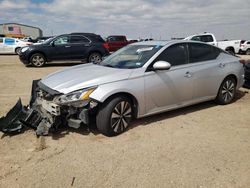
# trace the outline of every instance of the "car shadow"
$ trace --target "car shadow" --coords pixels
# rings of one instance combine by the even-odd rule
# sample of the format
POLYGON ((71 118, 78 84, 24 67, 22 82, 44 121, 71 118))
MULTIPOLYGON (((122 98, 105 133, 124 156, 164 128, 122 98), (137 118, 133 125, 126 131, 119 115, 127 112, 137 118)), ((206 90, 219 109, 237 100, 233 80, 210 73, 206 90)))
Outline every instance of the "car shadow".
MULTIPOLYGON (((207 101, 209 102, 205 102, 186 107, 158 114, 138 119, 134 120, 131 125, 128 129, 128 131, 139 126, 146 126, 151 123, 161 121, 165 119, 173 118, 181 115, 185 115, 198 111, 205 109, 206 109, 217 106, 219 104, 217 104, 213 101, 207 101)), ((89 125, 89 127, 85 126, 82 126, 78 129, 71 128, 66 126, 61 127, 53 133, 51 135, 53 139, 57 140, 67 135, 72 132, 75 133, 84 135, 88 135, 91 133, 95 135, 97 135, 102 134, 97 130, 96 123, 94 122, 89 125)), ((244 97, 248 92, 246 91, 237 91, 234 99, 233 102, 235 102, 244 97)))
POLYGON ((61 63, 57 62, 59 63, 51 63, 45 64, 44 68, 45 67, 62 67, 73 66, 78 65, 85 64, 85 62, 59 62, 61 63))
MULTIPOLYGON (((165 112, 158 114, 135 120, 129 128, 130 129, 136 128, 138 126, 145 126, 154 122, 161 121, 165 119, 173 118, 178 116, 185 115, 198 111, 205 109, 206 109, 217 106, 219 105, 213 101, 208 101, 202 103, 196 104, 182 108, 165 112)), ((231 102, 233 103, 244 97, 248 92, 246 91, 237 91, 234 100, 231 102)))
MULTIPOLYGON (((219 104, 217 104, 213 101, 207 101, 209 102, 205 102, 186 107, 158 114, 134 120, 131 125, 128 129, 128 131, 139 126, 146 126, 149 124, 171 118, 173 118, 177 117, 181 115, 185 115, 198 111, 205 109, 206 109, 217 106, 219 104)), ((58 140, 70 134, 71 133, 75 133, 87 136, 87 135, 92 134, 97 135, 101 134, 97 129, 96 124, 93 117, 92 123, 88 126, 80 126, 80 128, 76 129, 69 127, 65 125, 64 126, 60 126, 57 130, 52 131, 48 134, 55 140, 58 140)), ((249 94, 248 91, 237 91, 234 99, 233 102, 235 102, 239 100, 245 96, 247 94, 249 94)), ((21 133, 14 133, 15 134, 2 134, 1 139, 8 136, 9 137, 15 136, 19 134, 21 133)), ((25 129, 20 132, 23 133, 28 129, 25 129)))

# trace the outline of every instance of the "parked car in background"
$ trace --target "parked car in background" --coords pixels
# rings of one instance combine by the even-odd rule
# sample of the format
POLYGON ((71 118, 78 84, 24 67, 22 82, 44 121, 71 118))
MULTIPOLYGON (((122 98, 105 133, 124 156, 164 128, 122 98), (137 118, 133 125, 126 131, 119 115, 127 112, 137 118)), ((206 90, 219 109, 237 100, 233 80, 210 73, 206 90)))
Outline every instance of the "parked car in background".
POLYGON ((62 35, 49 39, 42 43, 28 47, 22 48, 19 57, 22 62, 26 65, 32 65, 36 67, 40 67, 45 65, 47 63, 52 61, 63 60, 86 60, 87 62, 91 62, 98 63, 102 61, 102 56, 108 55, 108 51, 104 46, 105 41, 98 35, 90 33, 72 33, 70 34, 66 34, 62 35))
POLYGON ((113 36, 108 36, 106 40, 106 45, 105 43, 106 48, 110 51, 108 52, 112 52, 116 51, 121 48, 129 44, 129 42, 126 37, 127 36, 119 35, 111 35, 113 36))
POLYGON ((14 38, 4 37, 0 37, 0 53, 5 54, 18 54, 20 53, 20 49, 25 46, 28 46, 32 44, 31 42, 27 42, 14 38))
POLYGON ((209 33, 203 33, 201 34, 193 35, 185 38, 184 40, 190 40, 204 42, 218 47, 234 55, 234 54, 239 53, 240 49, 240 41, 242 40, 231 40, 221 41, 217 41, 214 35, 215 34, 209 33))
MULTIPOLYGON (((84 124, 89 125, 91 117, 96 117, 96 124, 99 131, 105 135, 110 136, 117 135, 127 130, 131 122, 135 118, 139 118, 167 111, 210 100, 214 100, 218 103, 224 105, 232 102, 236 92, 242 85, 244 80, 244 73, 243 66, 240 62, 238 57, 233 56, 218 48, 201 42, 185 41, 149 41, 145 42, 139 42, 131 44, 110 55, 99 64, 86 64, 72 67, 49 75, 43 78, 39 81, 33 82, 33 86, 30 109, 25 116, 33 118, 25 118, 22 114, 22 118, 33 122, 24 122, 37 128, 37 134, 42 135, 48 134, 48 131, 51 127, 56 128, 62 124, 77 128, 84 124)), ((10 128, 5 127, 4 131, 18 130, 14 127, 20 125, 7 117, 1 121, 10 121, 10 128)), ((13 108, 11 112, 18 112, 18 109, 13 108)))
POLYGON ((242 41, 242 43, 240 45, 240 54, 250 55, 250 40, 245 40, 247 41, 242 41))

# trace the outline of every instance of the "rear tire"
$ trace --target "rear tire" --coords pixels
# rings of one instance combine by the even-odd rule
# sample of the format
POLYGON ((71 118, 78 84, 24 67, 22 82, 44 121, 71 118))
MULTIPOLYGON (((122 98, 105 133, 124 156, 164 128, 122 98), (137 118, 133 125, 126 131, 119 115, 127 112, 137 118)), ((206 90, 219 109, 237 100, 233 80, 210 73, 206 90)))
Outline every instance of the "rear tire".
POLYGON ((128 127, 129 126, 133 116, 133 112, 132 103, 130 99, 125 96, 120 95, 122 96, 117 96, 108 100, 104 102, 100 108, 96 117, 96 122, 98 130, 103 134, 107 136, 115 136, 120 134, 126 131, 128 127))
POLYGON ((46 64, 46 60, 43 54, 39 53, 36 53, 32 55, 30 59, 30 63, 34 66, 37 67, 41 67, 45 65, 46 64))
POLYGON ((102 57, 100 53, 96 52, 94 52, 90 54, 88 58, 88 62, 91 63, 96 63, 97 64, 101 62, 102 61, 102 57))
POLYGON ((233 49, 229 48, 231 49, 226 49, 227 52, 232 55, 235 55, 235 53, 234 49, 233 49))
POLYGON ((18 56, 20 54, 21 48, 19 47, 15 49, 15 52, 18 56))
POLYGON ((236 90, 236 80, 232 77, 229 77, 225 78, 220 87, 215 101, 219 104, 225 105, 231 103, 233 100, 235 96, 236 90))
POLYGON ((247 49, 246 51, 246 55, 250 55, 250 49, 247 49))

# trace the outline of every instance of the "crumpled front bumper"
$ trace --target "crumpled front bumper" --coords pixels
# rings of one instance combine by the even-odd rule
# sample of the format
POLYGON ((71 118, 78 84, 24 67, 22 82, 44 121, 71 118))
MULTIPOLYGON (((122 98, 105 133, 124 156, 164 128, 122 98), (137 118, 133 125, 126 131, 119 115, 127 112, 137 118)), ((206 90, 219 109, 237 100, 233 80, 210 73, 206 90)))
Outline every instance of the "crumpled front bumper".
POLYGON ((81 124, 89 124, 89 107, 83 108, 75 108, 63 106, 59 106, 55 104, 51 101, 39 97, 39 92, 41 92, 41 88, 47 91, 46 96, 47 98, 49 95, 49 99, 53 98, 53 96, 61 94, 54 91, 38 82, 41 80, 34 80, 32 84, 31 98, 28 106, 23 106, 20 98, 14 107, 9 111, 5 117, 0 118, 0 131, 1 131, 7 134, 16 133, 22 132, 25 128, 30 128, 35 129, 38 136, 43 135, 48 135, 50 128, 57 129, 61 125, 67 125, 74 128, 79 128, 81 124))

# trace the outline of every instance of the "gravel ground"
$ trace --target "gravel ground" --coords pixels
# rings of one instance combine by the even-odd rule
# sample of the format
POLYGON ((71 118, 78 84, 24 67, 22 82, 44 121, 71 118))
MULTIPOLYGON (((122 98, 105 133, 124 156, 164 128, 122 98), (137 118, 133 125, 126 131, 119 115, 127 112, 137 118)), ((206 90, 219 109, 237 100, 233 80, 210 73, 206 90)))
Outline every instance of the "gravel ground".
MULTIPOLYGON (((250 101, 249 90, 242 88, 237 94, 236 101, 230 105, 222 106, 217 105, 213 102, 208 102, 146 118, 135 121, 129 131, 117 137, 109 138, 100 134, 94 129, 90 131, 84 127, 78 130, 70 129, 63 129, 51 136, 36 138, 32 130, 10 137, 0 133, 0 187, 26 187, 117 187, 189 187, 193 188, 200 187, 237 187, 246 188, 250 187, 250 101)), ((37 79, 50 73, 72 65, 71 63, 59 63, 42 68, 27 68, 20 63, 16 55, 0 55, 0 116, 4 115, 15 103, 20 96, 26 105, 30 96, 31 83, 33 79, 37 79)), ((243 58, 250 59, 250 57, 244 56, 243 58)))

